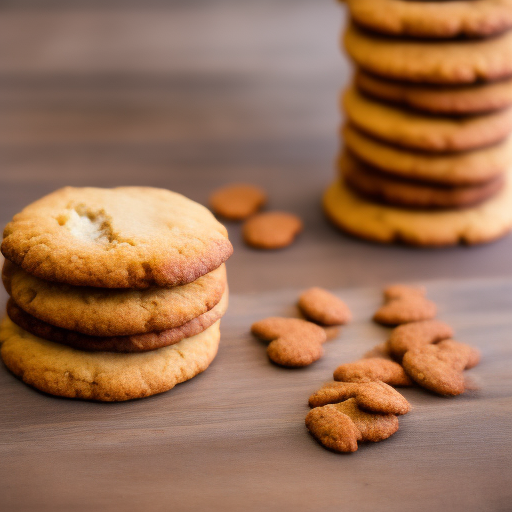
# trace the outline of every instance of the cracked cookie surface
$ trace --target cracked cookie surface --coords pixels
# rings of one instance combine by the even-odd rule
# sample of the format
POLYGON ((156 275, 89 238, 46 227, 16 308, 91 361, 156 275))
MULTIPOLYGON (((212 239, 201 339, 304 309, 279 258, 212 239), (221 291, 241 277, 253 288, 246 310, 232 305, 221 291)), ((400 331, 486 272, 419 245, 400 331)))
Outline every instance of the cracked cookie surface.
POLYGON ((226 230, 207 209, 181 195, 168 190, 146 187, 123 187, 111 189, 66 187, 44 197, 28 206, 15 216, 5 229, 1 250, 5 257, 39 278, 73 285, 109 288, 145 288, 153 286, 167 287, 189 283, 219 267, 233 253, 226 230))

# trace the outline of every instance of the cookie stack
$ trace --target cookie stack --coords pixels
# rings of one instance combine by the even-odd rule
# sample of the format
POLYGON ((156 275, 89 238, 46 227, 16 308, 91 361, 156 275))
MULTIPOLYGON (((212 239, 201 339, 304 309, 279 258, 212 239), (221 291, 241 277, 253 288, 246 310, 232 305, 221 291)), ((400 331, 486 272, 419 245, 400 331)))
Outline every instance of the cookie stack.
POLYGON ((411 1, 407 0, 347 0, 351 18, 344 36, 345 49, 356 65, 355 82, 342 94, 341 105, 347 119, 341 134, 344 144, 338 162, 339 179, 329 187, 324 197, 326 215, 340 228, 357 236, 381 242, 399 241, 419 245, 440 245, 487 242, 506 234, 512 227, 512 137, 512 0, 411 1))
POLYGON ((6 366, 26 383, 48 393, 60 396, 107 401, 119 401, 148 396, 165 391, 205 370, 216 355, 220 338, 219 323, 227 308, 228 290, 224 263, 233 252, 226 230, 206 208, 178 194, 162 189, 131 187, 108 189, 68 187, 57 191, 28 206, 6 226, 1 250, 6 259, 2 274, 4 285, 10 296, 6 316, 0 327, 1 356, 6 366))

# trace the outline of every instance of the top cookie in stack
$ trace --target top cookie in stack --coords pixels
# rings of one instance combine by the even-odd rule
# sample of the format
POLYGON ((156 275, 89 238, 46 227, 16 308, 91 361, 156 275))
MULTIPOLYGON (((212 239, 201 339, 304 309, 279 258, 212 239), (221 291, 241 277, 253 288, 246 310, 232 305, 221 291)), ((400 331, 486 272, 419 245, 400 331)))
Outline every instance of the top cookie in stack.
POLYGON ((413 1, 409 0, 347 0, 351 19, 343 39, 345 48, 357 67, 353 85, 342 95, 341 105, 347 119, 342 131, 344 146, 338 161, 340 179, 328 189, 324 199, 325 212, 339 227, 358 236, 382 242, 400 241, 420 245, 444 245, 458 243, 482 243, 501 237, 512 228, 512 183, 510 177, 512 165, 512 0, 413 1))
POLYGON ((62 396, 112 401, 143 397, 167 390, 206 369, 216 354, 220 337, 219 322, 227 308, 228 290, 224 263, 233 252, 226 230, 207 209, 180 195, 167 190, 137 187, 125 187, 113 189, 83 188, 63 188, 28 206, 6 226, 1 248, 6 260, 1 277, 10 296, 7 309, 8 315, 0 327, 1 354, 6 366, 27 383, 45 392, 62 396))

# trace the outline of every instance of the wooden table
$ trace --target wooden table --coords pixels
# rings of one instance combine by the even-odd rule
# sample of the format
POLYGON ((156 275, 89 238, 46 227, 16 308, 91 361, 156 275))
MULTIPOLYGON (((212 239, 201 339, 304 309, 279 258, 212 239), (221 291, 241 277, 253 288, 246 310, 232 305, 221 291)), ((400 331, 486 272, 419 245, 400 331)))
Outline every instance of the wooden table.
POLYGON ((4 370, 0 373, 1 448, 0 509, 5 510, 288 510, 512 510, 510 483, 512 475, 510 415, 512 411, 509 349, 512 236, 485 247, 426 250, 374 245, 346 237, 326 223, 320 209, 320 194, 334 176, 333 163, 338 145, 337 93, 349 78, 349 66, 338 50, 338 35, 344 14, 333 1, 290 0, 247 2, 232 0, 166 2, 157 0, 51 1, 20 0, 0 3, 0 225, 4 225, 22 206, 63 185, 149 185, 171 188, 205 204, 212 189, 230 181, 252 181, 267 188, 272 208, 297 212, 307 227, 295 245, 281 252, 259 253, 241 245, 239 224, 228 224, 235 251, 228 267, 233 306, 223 324, 223 348, 211 369, 195 380, 161 396, 128 404, 83 403, 51 398, 26 388, 4 370), (455 324, 463 339, 489 352, 482 366, 472 371, 482 386, 480 391, 450 402, 413 391, 406 392, 417 407, 393 439, 344 458, 321 449, 306 433, 302 425, 307 397, 340 362, 361 356, 362 348, 385 339, 385 331, 367 322, 383 282, 423 280, 442 305, 441 314, 455 324), (267 314, 290 313, 298 290, 311 285, 326 286, 351 299, 358 316, 353 326, 328 348, 328 357, 306 371, 287 372, 267 364, 263 347, 247 334, 251 321, 267 314))

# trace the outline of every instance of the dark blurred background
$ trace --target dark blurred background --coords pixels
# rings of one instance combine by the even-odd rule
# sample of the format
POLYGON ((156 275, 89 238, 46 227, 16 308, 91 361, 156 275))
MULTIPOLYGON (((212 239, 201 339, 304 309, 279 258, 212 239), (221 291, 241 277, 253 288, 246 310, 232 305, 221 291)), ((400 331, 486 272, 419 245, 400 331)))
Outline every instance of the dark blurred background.
POLYGON ((251 3, 238 0, 97 0, 0 1, 0 223, 2 227, 22 206, 63 185, 149 185, 171 188, 205 204, 211 190, 231 181, 250 181, 264 186, 270 194, 269 208, 289 210, 302 216, 307 228, 296 244, 284 251, 263 254, 242 246, 238 225, 228 225, 236 252, 229 264, 231 288, 234 293, 321 284, 330 288, 429 278, 512 275, 507 256, 512 244, 510 238, 485 247, 430 250, 377 246, 346 237, 327 224, 320 209, 321 192, 333 177, 340 119, 337 104, 338 91, 349 79, 349 65, 339 48, 339 36, 344 20, 344 8, 332 0, 260 0, 251 3))

